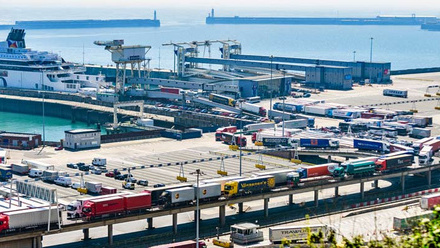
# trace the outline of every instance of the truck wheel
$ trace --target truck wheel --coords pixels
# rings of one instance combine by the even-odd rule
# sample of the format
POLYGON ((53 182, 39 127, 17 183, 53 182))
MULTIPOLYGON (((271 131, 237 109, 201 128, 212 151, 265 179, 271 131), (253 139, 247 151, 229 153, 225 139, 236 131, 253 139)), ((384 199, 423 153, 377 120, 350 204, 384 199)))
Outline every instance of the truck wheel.
POLYGON ((79 214, 77 212, 75 215, 75 218, 80 218, 79 214))

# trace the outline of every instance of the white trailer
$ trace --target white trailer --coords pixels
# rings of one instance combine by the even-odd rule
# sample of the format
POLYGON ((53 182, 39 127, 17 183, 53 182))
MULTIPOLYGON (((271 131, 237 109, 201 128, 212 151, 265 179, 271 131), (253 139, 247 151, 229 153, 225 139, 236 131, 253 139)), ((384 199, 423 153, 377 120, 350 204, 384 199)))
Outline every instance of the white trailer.
POLYGON ((302 128, 306 128, 308 125, 308 120, 304 119, 298 119, 296 120, 291 120, 285 121, 279 124, 278 123, 278 127, 282 127, 292 129, 302 128))
POLYGON ((107 163, 106 158, 94 158, 92 161, 92 165, 97 166, 106 166, 107 163))
POLYGON ((388 89, 384 89, 383 91, 383 95, 385 96, 389 96, 400 97, 407 98, 408 96, 408 90, 404 90, 388 89))
MULTIPOLYGON (((199 199, 202 200, 216 199, 221 196, 222 186, 220 183, 212 183, 208 184, 199 184, 198 192, 199 196, 199 199)), ((194 194, 197 195, 197 186, 198 185, 194 184, 194 194)))
POLYGON ((101 192, 102 184, 103 183, 97 182, 86 182, 85 185, 86 188, 88 193, 94 193, 96 194, 101 192))
MULTIPOLYGON (((8 230, 20 229, 25 228, 32 228, 40 226, 45 226, 48 224, 49 216, 49 207, 44 207, 46 208, 28 209, 19 211, 15 211, 3 213, 0 217, 4 216, 6 217, 4 221, 7 223, 8 230)), ((52 207, 50 215, 50 223, 53 224, 58 222, 58 211, 57 207, 52 207)), ((1 225, 4 226, 6 225, 1 225)))
POLYGON ((31 160, 22 160, 21 163, 25 165, 28 165, 29 168, 34 168, 42 170, 42 171, 47 170, 54 170, 54 165, 47 164, 39 161, 31 160))
POLYGON ((310 230, 311 233, 317 233, 321 231, 323 234, 325 240, 332 229, 326 225, 321 225, 310 225, 296 226, 274 227, 269 227, 269 240, 274 244, 279 244, 284 238, 293 242, 299 242, 306 241, 310 230))
POLYGON ((307 114, 311 114, 316 115, 325 116, 329 115, 332 109, 336 109, 334 107, 330 107, 322 105, 307 105, 309 106, 305 106, 304 111, 307 114))
POLYGON ((161 198, 164 197, 165 205, 170 204, 177 204, 188 203, 193 200, 195 199, 195 191, 193 187, 185 187, 181 188, 172 189, 165 191, 165 194, 162 194, 161 198))
POLYGON ((275 128, 275 123, 259 123, 255 124, 244 125, 243 130, 245 132, 249 132, 256 131, 264 129, 271 129, 275 128))
POLYGON ((244 111, 248 112, 265 117, 267 113, 265 108, 252 103, 242 102, 240 105, 241 109, 244 111))
POLYGON ((253 175, 257 177, 268 176, 273 176, 275 179, 275 184, 276 186, 283 185, 287 185, 287 175, 290 173, 296 172, 296 170, 290 169, 283 169, 285 170, 281 170, 262 172, 258 172, 253 175))

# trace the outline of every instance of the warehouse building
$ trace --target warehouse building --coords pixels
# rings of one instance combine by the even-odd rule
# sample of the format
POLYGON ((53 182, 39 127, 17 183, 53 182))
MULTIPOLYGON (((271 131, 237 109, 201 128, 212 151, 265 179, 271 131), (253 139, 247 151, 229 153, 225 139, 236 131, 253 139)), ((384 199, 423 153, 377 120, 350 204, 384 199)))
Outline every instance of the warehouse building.
POLYGON ((77 150, 100 148, 101 144, 101 134, 100 130, 94 129, 74 129, 76 130, 65 131, 65 139, 63 143, 64 149, 77 150))
POLYGON ((30 150, 37 147, 42 144, 41 134, 18 133, 0 132, 0 147, 5 148, 15 149, 26 150, 30 150))

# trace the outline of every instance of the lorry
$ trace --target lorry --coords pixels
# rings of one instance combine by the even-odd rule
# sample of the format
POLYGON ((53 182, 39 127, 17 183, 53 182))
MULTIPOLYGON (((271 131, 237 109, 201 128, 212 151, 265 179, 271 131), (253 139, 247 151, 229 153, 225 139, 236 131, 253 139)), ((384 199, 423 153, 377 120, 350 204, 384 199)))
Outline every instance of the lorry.
POLYGON ((436 193, 434 194, 426 195, 422 196, 420 201, 420 205, 422 209, 429 210, 434 209, 435 206, 440 205, 440 193, 436 193))
POLYGON ((11 167, 12 171, 17 174, 25 175, 29 173, 29 167, 27 165, 21 164, 12 164, 11 167))
POLYGON ((255 104, 244 102, 242 102, 240 106, 243 111, 252 113, 253 114, 260 115, 258 116, 266 117, 267 113, 266 109, 263 107, 259 106, 255 104))
POLYGON ((418 225, 422 219, 433 219, 434 215, 430 212, 427 212, 423 213, 418 213, 418 214, 406 217, 393 217, 393 230, 400 231, 407 231, 412 229, 418 225))
MULTIPOLYGON (((0 232, 7 231, 16 231, 24 229, 28 229, 40 227, 47 227, 49 218, 49 207, 44 208, 28 209, 20 210, 16 211, 4 212, 0 214, 0 232)), ((61 221, 61 217, 58 216, 58 211, 57 207, 50 208, 50 225, 58 223, 58 217, 61 221)))
POLYGON ((243 147, 244 147, 247 145, 247 141, 246 137, 229 133, 222 133, 221 138, 221 140, 225 143, 229 145, 237 145, 243 147))
POLYGON ((314 127, 315 125, 315 118, 307 115, 301 114, 294 114, 294 119, 306 119, 308 122, 308 127, 314 127))
POLYGON ((274 129, 275 127, 275 123, 258 123, 256 124, 250 124, 246 125, 243 127, 243 131, 247 133, 250 133, 254 131, 257 131, 265 129, 274 129))
POLYGON ((224 187, 226 183, 226 182, 236 180, 241 179, 244 177, 236 176, 224 176, 226 177, 215 178, 203 180, 202 183, 206 184, 215 183, 219 183, 221 186, 221 191, 224 191, 224 187))
POLYGON ((222 127, 217 129, 215 135, 215 141, 221 141, 221 134, 226 132, 229 133, 233 133, 237 132, 237 127, 235 126, 228 126, 226 127, 222 127))
POLYGON ((315 225, 292 226, 274 227, 269 227, 269 239, 272 244, 281 244, 284 240, 295 243, 296 242, 302 242, 307 241, 308 237, 309 237, 309 233, 317 234, 320 232, 323 234, 324 242, 326 242, 328 236, 332 230, 329 226, 322 224, 315 225))
POLYGON ((267 191, 275 187, 275 180, 274 176, 263 176, 261 177, 256 177, 240 179, 227 182, 224 187, 224 192, 225 196, 229 197, 233 197, 238 195, 242 195, 255 193, 259 193, 267 191))
POLYGON ((188 205, 191 202, 195 199, 195 194, 196 190, 192 187, 182 187, 180 188, 170 189, 163 192, 159 198, 159 205, 165 208, 176 206, 188 205))
POLYGON ((329 115, 330 112, 334 109, 336 108, 332 107, 331 107, 323 105, 309 105, 304 107, 304 113, 309 114, 317 115, 321 116, 325 116, 329 115))
POLYGON ((335 139, 325 138, 300 138, 300 140, 299 144, 301 147, 312 148, 316 148, 327 149, 325 148, 334 149, 338 149, 339 147, 339 140, 335 139))
POLYGON ((124 198, 117 196, 112 197, 96 199, 93 199, 86 202, 82 208, 83 213, 85 217, 89 219, 93 219, 97 217, 101 217, 115 215, 119 214, 124 212, 124 198))
POLYGON ((209 96, 209 100, 211 100, 213 102, 219 103, 225 105, 232 106, 230 107, 235 107, 236 103, 236 100, 229 97, 217 94, 215 94, 211 93, 209 96))
POLYGON ((63 172, 51 170, 44 170, 43 172, 42 179, 43 181, 48 182, 54 182, 58 177, 63 176, 67 174, 66 172, 63 172))
POLYGON ((381 141, 372 140, 364 139, 354 139, 353 142, 353 146, 359 150, 365 150, 376 151, 382 153, 386 153, 390 151, 390 146, 387 142, 381 141))
POLYGON ((325 164, 319 165, 304 167, 302 167, 296 170, 299 174, 300 178, 307 178, 324 176, 331 175, 335 169, 339 168, 339 164, 337 163, 329 163, 325 164))
POLYGON ((158 188, 151 187, 144 190, 143 192, 150 193, 152 201, 151 199, 152 206, 155 206, 159 204, 159 199, 163 192, 164 192, 167 190, 183 187, 192 187, 192 184, 186 183, 180 183, 182 184, 177 184, 161 187, 156 187, 158 188))
POLYGON ((197 242, 192 240, 189 240, 187 241, 178 242, 167 244, 155 246, 152 246, 149 248, 207 248, 206 242, 199 240, 199 246, 197 247, 197 242))
POLYGON ((279 123, 281 124, 276 125, 281 128, 284 127, 284 128, 295 129, 300 128, 298 129, 303 129, 307 127, 308 127, 308 120, 306 119, 298 119, 294 120, 289 120, 279 123))
POLYGON ((118 196, 126 195, 130 195, 130 193, 124 192, 123 193, 119 193, 108 195, 104 195, 92 197, 88 197, 75 200, 69 203, 66 208, 67 208, 67 219, 80 218, 84 216, 83 211, 83 207, 86 202, 92 200, 100 199, 118 196))
POLYGON ((377 164, 376 170, 381 171, 389 171, 398 169, 413 165, 412 164, 415 157, 411 154, 405 154, 401 155, 395 156, 384 158, 385 159, 380 159, 376 161, 376 166, 377 164))
POLYGON ((419 153, 419 164, 427 164, 434 159, 433 158, 433 157, 436 152, 440 150, 440 139, 434 139, 425 143, 424 143, 423 147, 419 153))
POLYGON ((424 138, 413 142, 412 148, 414 149, 414 154, 416 154, 417 155, 422 148, 423 148, 424 144, 434 139, 434 137, 426 137, 428 138, 424 138))
POLYGON ((392 153, 402 151, 404 151, 414 154, 414 148, 408 146, 397 144, 390 144, 390 152, 392 153))
POLYGON ((410 133, 409 132, 409 137, 420 139, 427 138, 431 136, 431 130, 426 128, 422 128, 414 127, 410 133))
POLYGON ((12 170, 8 168, 0 168, 0 180, 2 181, 6 181, 12 178, 12 170))
POLYGON ((288 120, 295 119, 295 118, 292 114, 288 112, 284 112, 277 110, 270 110, 269 109, 268 114, 269 119, 279 118, 283 120, 288 120))
POLYGON ((85 188, 86 188, 88 193, 97 194, 101 193, 102 183, 98 182, 85 182, 85 188))
POLYGON ((107 163, 106 158, 94 158, 92 161, 92 165, 96 166, 105 167, 107 163))

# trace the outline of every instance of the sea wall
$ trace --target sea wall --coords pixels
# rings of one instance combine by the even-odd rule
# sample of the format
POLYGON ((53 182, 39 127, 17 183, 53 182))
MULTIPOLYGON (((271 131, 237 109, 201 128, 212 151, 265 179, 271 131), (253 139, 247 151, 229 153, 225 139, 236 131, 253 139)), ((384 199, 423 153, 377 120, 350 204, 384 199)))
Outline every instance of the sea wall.
POLYGON ((433 67, 431 68, 417 68, 411 69, 397 70, 393 70, 391 71, 391 75, 397 75, 414 74, 425 73, 436 72, 440 72, 440 67, 433 67))

